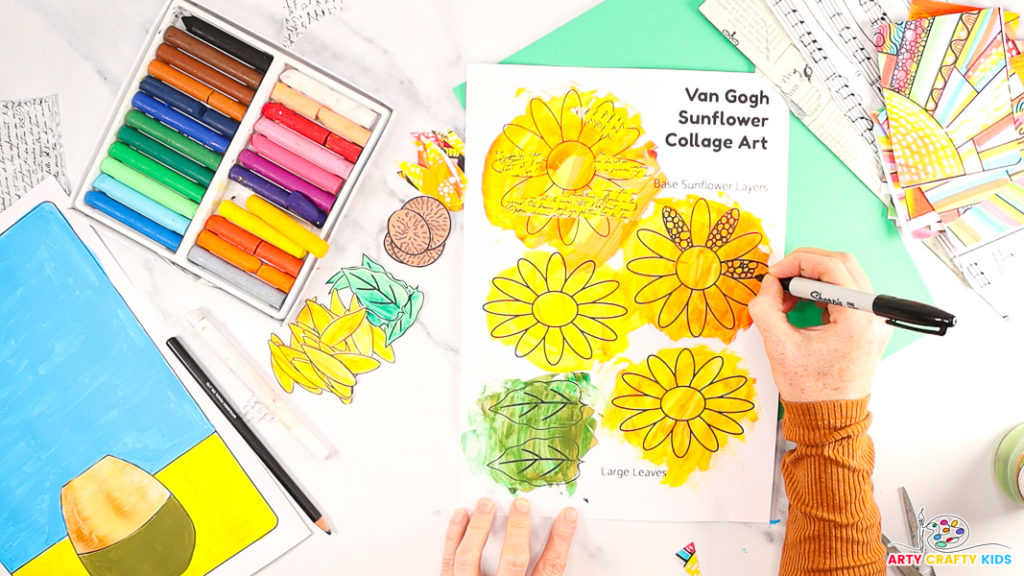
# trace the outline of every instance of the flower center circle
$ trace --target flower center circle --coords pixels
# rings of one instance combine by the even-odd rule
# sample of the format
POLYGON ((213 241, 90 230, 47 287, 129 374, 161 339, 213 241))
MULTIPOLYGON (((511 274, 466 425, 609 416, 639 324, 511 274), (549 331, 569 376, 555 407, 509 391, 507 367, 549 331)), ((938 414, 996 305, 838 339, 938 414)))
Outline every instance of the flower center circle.
POLYGON ((564 190, 577 190, 588 185, 596 173, 595 156, 589 147, 577 141, 565 141, 555 146, 548 155, 546 166, 548 175, 554 184, 564 190))
POLYGON ((701 246, 694 246, 683 251, 676 262, 675 271, 677 277, 682 284, 694 290, 704 290, 716 284, 721 275, 722 269, 721 261, 715 252, 709 248, 701 246))
POLYGON ((668 417, 678 421, 686 421, 694 419, 705 410, 705 400, 703 396, 698 390, 688 387, 674 387, 664 394, 661 401, 661 409, 668 417))
POLYGON ((560 327, 570 324, 578 314, 578 306, 571 296, 563 292, 553 291, 541 294, 535 301, 532 308, 533 315, 540 323, 550 327, 560 327))

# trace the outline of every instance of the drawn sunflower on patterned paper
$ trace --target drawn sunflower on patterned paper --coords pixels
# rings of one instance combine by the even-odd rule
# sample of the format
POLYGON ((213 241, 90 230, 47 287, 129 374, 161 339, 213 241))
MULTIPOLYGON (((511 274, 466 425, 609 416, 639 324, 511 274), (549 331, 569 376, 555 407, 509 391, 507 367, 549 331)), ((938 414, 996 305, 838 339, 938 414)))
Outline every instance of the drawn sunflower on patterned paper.
POLYGON ((627 310, 621 303, 620 283, 603 270, 598 270, 593 261, 587 261, 569 270, 562 255, 558 253, 530 252, 514 266, 493 278, 488 300, 484 305, 491 337, 507 344, 514 344, 516 356, 526 358, 543 369, 553 371, 568 371, 587 368, 596 360, 605 360, 626 347, 626 331, 623 325, 627 310))
POLYGON ((493 224, 513 231, 529 248, 548 243, 560 249, 571 265, 590 258, 600 264, 615 252, 656 192, 652 182, 659 173, 653 143, 637 144, 643 132, 639 114, 632 113, 613 96, 596 97, 594 92, 581 93, 573 89, 563 95, 548 99, 532 98, 526 112, 505 126, 490 148, 485 163, 483 186, 486 213, 493 224))
POLYGON ((694 196, 683 199, 658 200, 654 215, 642 221, 635 235, 624 247, 629 291, 645 319, 674 339, 705 336, 718 338, 727 343, 732 341, 739 330, 749 327, 751 323, 747 305, 760 288, 759 276, 765 274, 770 254, 760 221, 755 217, 736 208, 694 196))
POLYGON ((607 427, 621 431, 628 443, 642 449, 642 457, 656 464, 668 466, 664 483, 678 487, 697 469, 706 470, 710 466, 712 455, 721 450, 732 437, 743 438, 746 430, 741 422, 755 422, 758 417, 755 402, 754 380, 739 366, 740 358, 726 351, 716 353, 703 345, 690 348, 663 350, 647 357, 646 362, 630 366, 618 374, 610 403, 603 420, 607 427))

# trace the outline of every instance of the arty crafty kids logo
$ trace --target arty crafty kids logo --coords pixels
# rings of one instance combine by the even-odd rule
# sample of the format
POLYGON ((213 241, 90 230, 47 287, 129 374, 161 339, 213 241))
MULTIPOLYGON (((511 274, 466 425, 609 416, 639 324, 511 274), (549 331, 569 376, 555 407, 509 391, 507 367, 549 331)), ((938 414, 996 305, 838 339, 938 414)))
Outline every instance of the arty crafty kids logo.
POLYGON ((1008 546, 991 542, 968 544, 970 536, 970 527, 964 519, 955 515, 945 514, 934 517, 926 522, 923 507, 918 516, 917 528, 918 538, 914 540, 921 543, 917 547, 895 542, 890 549, 895 548, 899 552, 889 552, 886 565, 899 566, 957 566, 1010 565, 1013 559, 1008 546))

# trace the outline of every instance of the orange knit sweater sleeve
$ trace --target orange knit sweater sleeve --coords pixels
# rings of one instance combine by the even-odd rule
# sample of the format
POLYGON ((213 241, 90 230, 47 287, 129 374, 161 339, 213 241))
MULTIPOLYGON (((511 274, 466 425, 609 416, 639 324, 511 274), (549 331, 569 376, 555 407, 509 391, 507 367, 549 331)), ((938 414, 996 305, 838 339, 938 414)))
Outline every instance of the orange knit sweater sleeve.
POLYGON ((874 464, 874 446, 867 433, 871 419, 867 397, 859 400, 784 404, 783 433, 797 447, 783 456, 782 475, 790 503, 788 520, 779 575, 885 576, 885 548, 882 544, 880 514, 874 498, 871 476, 874 464))

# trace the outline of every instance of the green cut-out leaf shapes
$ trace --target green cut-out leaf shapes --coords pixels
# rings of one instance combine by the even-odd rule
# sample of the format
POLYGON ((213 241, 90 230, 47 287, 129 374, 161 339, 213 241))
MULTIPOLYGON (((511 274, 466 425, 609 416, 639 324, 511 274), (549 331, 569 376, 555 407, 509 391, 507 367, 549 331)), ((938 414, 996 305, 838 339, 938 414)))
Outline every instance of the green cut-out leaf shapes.
POLYGON ((584 456, 597 443, 594 434, 597 424, 590 404, 597 392, 586 372, 547 374, 528 380, 511 379, 483 389, 477 403, 477 409, 469 414, 470 425, 462 437, 463 448, 471 468, 475 473, 486 474, 513 493, 548 486, 564 486, 569 495, 574 493, 584 456))
POLYGON ((522 444, 508 448, 500 456, 489 463, 489 467, 500 472, 516 482, 524 482, 533 486, 546 486, 552 484, 563 484, 574 481, 579 476, 579 446, 574 440, 560 437, 532 438, 522 444))
POLYGON ((370 323, 384 330, 386 340, 385 345, 389 345, 406 332, 415 321, 423 305, 424 297, 422 292, 394 276, 369 257, 363 255, 362 266, 343 268, 327 281, 333 291, 349 289, 366 309, 370 323))
POLYGON ((545 430, 571 427, 581 421, 586 407, 582 400, 582 393, 578 384, 570 380, 544 377, 524 382, 510 388, 499 401, 488 407, 490 411, 506 418, 514 423, 528 426, 537 430, 545 430))

